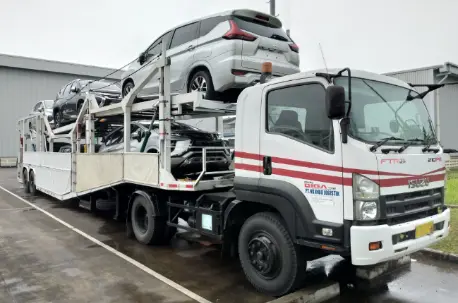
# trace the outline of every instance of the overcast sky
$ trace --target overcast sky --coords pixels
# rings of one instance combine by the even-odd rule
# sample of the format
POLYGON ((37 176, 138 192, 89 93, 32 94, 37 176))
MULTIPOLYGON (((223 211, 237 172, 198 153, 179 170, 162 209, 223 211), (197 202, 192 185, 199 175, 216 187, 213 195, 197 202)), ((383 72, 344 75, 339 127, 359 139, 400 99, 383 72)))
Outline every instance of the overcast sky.
MULTIPOLYGON (((385 0, 381 1, 363 0, 277 0, 277 12, 285 27, 291 28, 291 35, 300 47, 301 69, 306 70, 325 67, 318 44, 321 43, 328 67, 352 67, 377 72, 386 72, 439 64, 450 61, 458 64, 458 29, 457 22, 458 0, 385 0)), ((71 0, 0 0, 0 53, 117 68, 129 62, 166 30, 188 20, 220 11, 237 8, 247 8, 269 12, 269 0, 71 0)))

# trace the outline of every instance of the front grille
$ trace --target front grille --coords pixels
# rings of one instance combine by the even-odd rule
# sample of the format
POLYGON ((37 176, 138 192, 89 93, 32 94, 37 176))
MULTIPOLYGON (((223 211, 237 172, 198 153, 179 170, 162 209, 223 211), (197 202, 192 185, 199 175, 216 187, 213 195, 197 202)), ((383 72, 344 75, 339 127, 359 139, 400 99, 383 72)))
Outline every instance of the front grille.
POLYGON ((388 224, 398 224, 430 216, 437 214, 437 208, 444 204, 444 188, 436 188, 427 190, 383 196, 381 200, 385 202, 384 214, 388 224))
POLYGON ((196 140, 192 143, 191 151, 195 153, 200 154, 202 153, 204 147, 208 147, 210 148, 206 150, 206 153, 207 157, 213 155, 229 154, 229 149, 227 149, 222 140, 210 140, 206 141, 196 140), (220 148, 214 148, 216 147, 222 147, 220 148))
POLYGON ((202 148, 203 147, 224 147, 224 145, 223 141, 219 140, 215 140, 211 141, 211 140, 206 141, 200 140, 196 140, 193 142, 193 146, 202 148))

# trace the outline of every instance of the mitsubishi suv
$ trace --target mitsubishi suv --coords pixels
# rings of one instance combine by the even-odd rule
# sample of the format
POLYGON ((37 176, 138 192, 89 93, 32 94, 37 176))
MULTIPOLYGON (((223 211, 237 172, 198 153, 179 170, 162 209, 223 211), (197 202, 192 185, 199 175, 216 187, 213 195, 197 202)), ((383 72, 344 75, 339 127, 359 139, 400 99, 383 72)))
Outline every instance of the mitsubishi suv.
MULTIPOLYGON (((216 134, 208 132, 202 130, 186 124, 177 122, 171 122, 171 144, 172 174, 177 178, 184 177, 188 175, 202 172, 202 147, 212 147, 206 151, 206 163, 207 171, 223 171, 228 170, 231 163, 230 152, 222 139, 216 134)), ((98 152, 103 153, 119 153, 124 151, 124 126, 119 126, 102 138, 102 144, 98 152)), ((131 129, 130 152, 141 152, 141 148, 147 131, 150 125, 151 121, 135 121, 131 123, 131 129)), ((150 136, 144 148, 144 152, 151 153, 158 153, 160 141, 159 138, 159 124, 157 120, 154 124, 150 136)))
MULTIPOLYGON (((232 10, 185 23, 168 31, 158 38, 144 51, 140 55, 136 61, 129 65, 122 75, 122 91, 123 97, 129 93, 133 87, 148 75, 153 62, 161 56, 162 44, 166 43, 167 55, 171 60, 170 71, 171 93, 185 93, 193 91, 201 91, 206 99, 216 100, 234 96, 230 92, 237 94, 244 88, 259 82, 262 62, 271 61, 273 68, 273 76, 282 76, 299 72, 299 48, 283 29, 281 21, 275 17, 267 14, 251 10, 232 10)), ((137 95, 138 99, 153 98, 158 95, 159 75, 156 71, 152 78, 137 95)))

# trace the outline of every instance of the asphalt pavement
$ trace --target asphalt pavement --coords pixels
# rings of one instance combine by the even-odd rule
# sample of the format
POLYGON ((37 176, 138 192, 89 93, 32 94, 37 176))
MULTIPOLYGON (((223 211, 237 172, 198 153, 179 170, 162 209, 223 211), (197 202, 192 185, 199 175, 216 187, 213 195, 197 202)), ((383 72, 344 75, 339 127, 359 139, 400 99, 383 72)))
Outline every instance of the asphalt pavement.
MULTIPOLYGON (((24 194, 21 186, 16 179, 16 169, 1 168, 0 173, 0 186, 46 211, 48 215, 33 208, 17 197, 0 188, 0 303, 56 302, 216 302, 220 303, 233 302, 266 302, 274 299, 257 293, 246 280, 237 262, 222 259, 216 249, 174 238, 170 246, 155 247, 142 245, 126 237, 123 224, 112 220, 109 216, 95 215, 83 209, 72 209, 45 195, 34 197, 24 194)), ((458 297, 458 265, 418 258, 413 261, 410 273, 389 284, 386 291, 365 293, 344 288, 341 296, 330 302, 361 302, 426 303, 455 302, 458 297)), ((309 264, 307 285, 315 285, 346 274, 339 257, 328 257, 309 264)))

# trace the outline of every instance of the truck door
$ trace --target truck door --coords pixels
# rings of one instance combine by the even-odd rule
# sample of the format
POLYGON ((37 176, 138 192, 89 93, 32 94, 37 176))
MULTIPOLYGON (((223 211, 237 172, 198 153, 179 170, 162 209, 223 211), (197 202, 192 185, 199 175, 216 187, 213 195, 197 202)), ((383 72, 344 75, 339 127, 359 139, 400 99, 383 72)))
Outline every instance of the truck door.
POLYGON ((323 239, 323 228, 333 229, 333 234, 328 236, 338 242, 343 228, 343 174, 339 131, 333 125, 333 121, 327 117, 325 109, 325 82, 318 78, 309 78, 281 83, 274 83, 265 87, 263 92, 261 112, 262 114, 260 132, 261 175, 259 181, 259 189, 265 192, 272 191, 272 197, 282 197, 279 203, 288 203, 291 215, 285 221, 291 221, 298 236, 308 238, 323 239))

